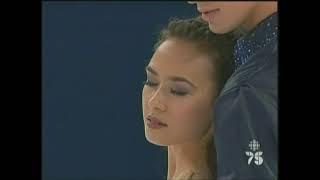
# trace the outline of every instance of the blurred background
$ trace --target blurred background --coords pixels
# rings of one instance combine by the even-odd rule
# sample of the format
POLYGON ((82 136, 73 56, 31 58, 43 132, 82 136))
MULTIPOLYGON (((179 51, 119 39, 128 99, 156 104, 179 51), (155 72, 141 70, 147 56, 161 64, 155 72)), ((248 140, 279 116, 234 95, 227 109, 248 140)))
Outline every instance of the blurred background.
POLYGON ((160 29, 166 25, 169 18, 174 16, 188 18, 198 14, 195 7, 184 2, 67 2, 42 2, 42 180, 93 180, 116 179, 166 179, 167 168, 166 149, 149 143, 145 140, 142 116, 141 97, 142 83, 145 79, 145 73, 144 68, 152 55, 152 48, 160 29))

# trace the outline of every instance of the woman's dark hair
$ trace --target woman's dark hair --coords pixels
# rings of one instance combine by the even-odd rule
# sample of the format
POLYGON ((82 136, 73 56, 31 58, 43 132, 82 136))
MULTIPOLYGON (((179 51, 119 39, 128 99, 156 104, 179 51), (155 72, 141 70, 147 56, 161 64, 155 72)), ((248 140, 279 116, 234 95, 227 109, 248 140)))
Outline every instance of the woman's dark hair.
POLYGON ((212 61, 214 68, 214 76, 217 84, 218 92, 222 89, 225 83, 232 73, 234 68, 233 57, 233 48, 236 41, 234 33, 222 34, 216 34, 212 32, 209 28, 208 24, 199 17, 192 18, 188 19, 180 19, 175 17, 170 19, 168 25, 160 31, 160 34, 157 42, 154 46, 154 51, 165 41, 169 39, 177 39, 193 43, 195 44, 199 51, 207 53, 212 61))

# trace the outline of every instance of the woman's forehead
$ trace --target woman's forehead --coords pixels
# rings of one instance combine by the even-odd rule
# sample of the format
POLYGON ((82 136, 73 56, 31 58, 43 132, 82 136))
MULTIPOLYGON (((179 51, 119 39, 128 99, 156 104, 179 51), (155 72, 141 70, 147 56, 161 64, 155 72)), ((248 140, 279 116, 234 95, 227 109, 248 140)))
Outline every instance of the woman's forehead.
POLYGON ((174 39, 170 39, 163 42, 154 53, 153 58, 155 60, 157 60, 157 63, 169 64, 172 66, 176 65, 181 66, 183 65, 188 66, 199 66, 199 67, 203 66, 207 68, 210 62, 209 55, 209 53, 206 53, 198 48, 198 44, 186 41, 174 39))

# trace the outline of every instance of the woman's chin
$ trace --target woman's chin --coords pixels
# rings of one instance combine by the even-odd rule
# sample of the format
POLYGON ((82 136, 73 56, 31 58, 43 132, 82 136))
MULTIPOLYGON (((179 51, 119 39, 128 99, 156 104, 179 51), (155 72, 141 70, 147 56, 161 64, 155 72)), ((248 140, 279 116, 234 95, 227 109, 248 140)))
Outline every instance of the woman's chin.
POLYGON ((147 135, 146 136, 146 140, 152 144, 160 146, 166 146, 171 145, 169 143, 164 141, 165 140, 161 140, 157 138, 151 137, 147 135))

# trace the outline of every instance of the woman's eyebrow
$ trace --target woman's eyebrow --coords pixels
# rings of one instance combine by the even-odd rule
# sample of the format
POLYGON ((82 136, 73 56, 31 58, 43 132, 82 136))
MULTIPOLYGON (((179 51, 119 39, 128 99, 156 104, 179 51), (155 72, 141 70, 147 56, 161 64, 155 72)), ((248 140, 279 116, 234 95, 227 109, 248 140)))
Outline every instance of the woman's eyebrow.
POLYGON ((176 76, 172 76, 168 78, 172 81, 175 81, 178 82, 176 81, 185 82, 194 88, 196 88, 196 86, 192 83, 183 77, 176 76))
MULTIPOLYGON (((195 85, 185 78, 184 77, 176 76, 171 76, 170 75, 169 80, 177 82, 184 82, 188 84, 194 88, 197 88, 195 85)), ((158 75, 158 73, 152 68, 150 66, 146 66, 146 71, 148 71, 155 75, 158 75)))
POLYGON ((146 66, 146 71, 148 71, 152 73, 153 74, 158 75, 158 74, 154 69, 149 66, 146 66))

